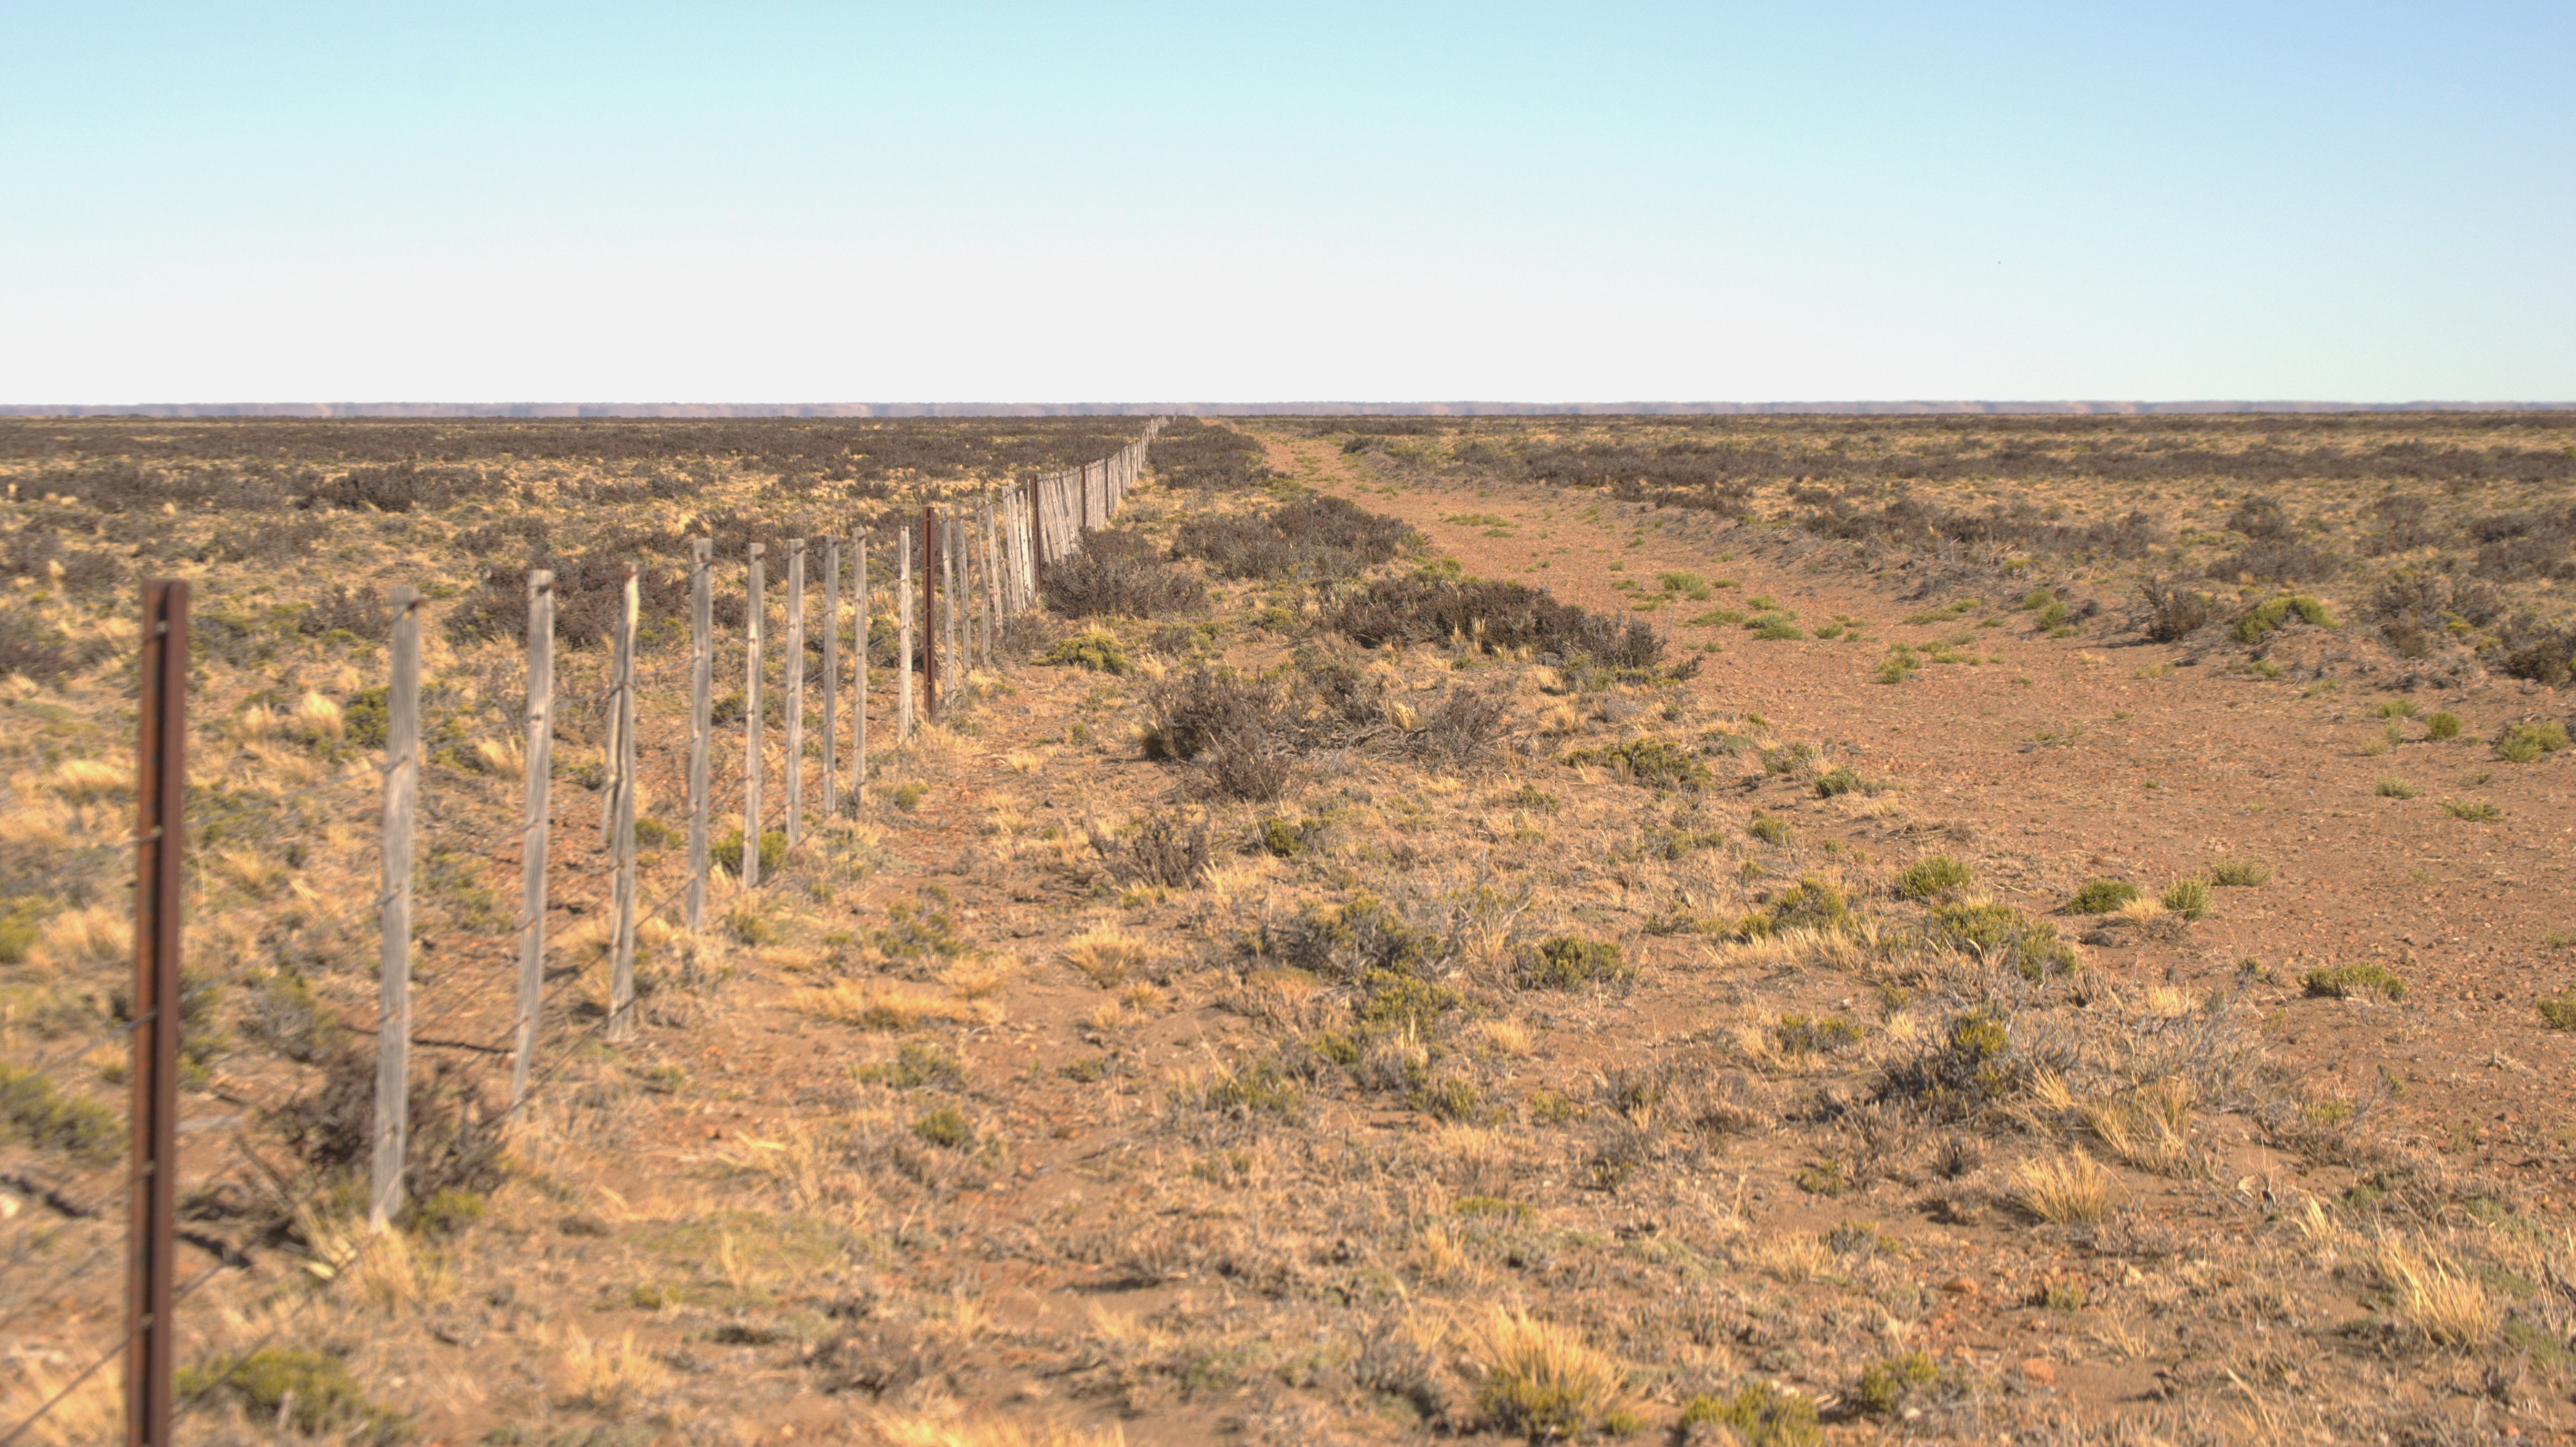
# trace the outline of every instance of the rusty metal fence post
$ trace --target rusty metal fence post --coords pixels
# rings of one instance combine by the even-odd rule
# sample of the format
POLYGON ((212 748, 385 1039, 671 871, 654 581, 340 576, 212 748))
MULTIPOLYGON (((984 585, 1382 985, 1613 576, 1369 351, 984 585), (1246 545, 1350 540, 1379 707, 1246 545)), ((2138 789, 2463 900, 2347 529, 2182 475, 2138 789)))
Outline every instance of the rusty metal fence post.
POLYGON ((174 1316, 181 940, 189 584, 157 580, 146 587, 140 684, 137 861, 135 892, 130 1221, 126 1364, 126 1440, 130 1447, 168 1447, 177 1340, 174 1316))

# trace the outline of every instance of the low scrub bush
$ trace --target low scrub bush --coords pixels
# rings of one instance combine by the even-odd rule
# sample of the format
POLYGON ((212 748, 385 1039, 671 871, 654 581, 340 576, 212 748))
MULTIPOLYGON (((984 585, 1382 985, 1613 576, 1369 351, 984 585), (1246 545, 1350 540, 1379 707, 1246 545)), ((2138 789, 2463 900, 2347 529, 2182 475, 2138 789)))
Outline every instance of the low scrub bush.
POLYGON ((2185 878, 2177 881, 2164 892, 2161 902, 2165 910, 2190 921, 2198 921, 2207 914, 2210 901, 2209 883, 2197 878, 2185 878))
POLYGON ((1684 1442, 1717 1441, 1741 1443, 1748 1447, 1815 1447, 1824 1441, 1815 1402, 1763 1380, 1746 1384, 1731 1397, 1702 1394, 1688 1400, 1680 1418, 1684 1442))
POLYGON ((2007 905, 1991 901, 1950 903, 1933 909, 1926 934, 1933 944, 1963 951, 2011 968, 2026 979, 2037 980, 2074 971, 2078 962, 2073 948, 2060 939, 2055 925, 2031 918, 2007 905))
POLYGON ((1620 946, 1614 941, 1595 941, 1574 934, 1552 936, 1531 948, 1521 963, 1520 977, 1525 987, 1576 990, 1594 981, 1623 981, 1633 977, 1634 970, 1625 960, 1620 946))
POLYGON ((2144 631, 2150 639, 2160 642, 2179 641, 2211 622, 2216 603, 2208 594, 2188 589, 2174 582, 2158 579, 2141 583, 2140 589, 2145 608, 2144 631))
POLYGON ((1262 513, 1198 518, 1183 523, 1175 534, 1174 556, 1201 559, 1219 576, 1246 579, 1297 578, 1322 579, 1349 577, 1393 560, 1415 536, 1411 528, 1398 520, 1370 513, 1337 496, 1311 495, 1262 513))
POLYGON ((1157 481, 1167 488, 1230 491, 1263 486, 1280 475, 1267 464, 1265 451, 1259 441, 1233 428, 1186 417, 1175 417, 1162 428, 1149 446, 1148 461, 1157 481))
POLYGON ((2308 995, 2343 999, 2375 994, 2391 1001, 2403 1000, 2407 987, 2403 979, 2376 962, 2362 962, 2332 967, 2322 967, 2306 972, 2301 981, 2308 995))
POLYGON ((232 1402, 249 1421, 273 1424, 280 1433, 289 1428, 307 1438, 328 1435, 357 1447, 390 1447, 409 1439, 412 1425, 404 1414, 371 1401, 342 1358, 314 1349, 265 1347, 245 1354, 216 1356, 177 1372, 170 1388, 177 1399, 188 1404, 204 1396, 232 1402))
POLYGON ((1089 532, 1074 555, 1047 565, 1041 585, 1042 598, 1050 610, 1064 617, 1120 616, 1148 619, 1202 607, 1206 597, 1205 586, 1197 577, 1165 560, 1156 545, 1142 534, 1129 529, 1107 528, 1089 532))
POLYGON ((1548 592, 1516 583, 1415 577, 1381 580, 1344 600, 1328 619, 1330 627, 1369 648, 1390 643, 1458 643, 1489 652, 1526 648, 1549 662, 1580 660, 1611 669, 1650 669, 1662 662, 1664 642, 1650 623, 1626 622, 1554 599, 1548 592))
POLYGON ((2536 1003, 2543 1024, 2546 1028, 2559 1031, 2576 1031, 2576 988, 2550 996, 2540 997, 2536 1003))
POLYGON ((1473 1340, 1471 1350, 1483 1372, 1476 1404, 1496 1426, 1536 1441, 1574 1440, 1599 1431, 1619 1435, 1634 1433, 1641 1424, 1627 1404, 1624 1373, 1615 1361, 1586 1344, 1573 1330, 1499 1308, 1473 1340))
POLYGON ((2211 860, 2206 872, 2209 882, 2215 886, 2245 888, 2262 886, 2270 880, 2272 870, 2268 863, 2257 858, 2240 856, 2211 860))
POLYGON ((1621 744, 1576 750, 1565 758, 1569 766, 1595 766, 1609 769, 1632 782, 1651 787, 1700 788, 1712 777, 1706 765, 1682 745, 1666 740, 1643 738, 1621 744))
POLYGON ((2510 762, 2527 763, 2569 747, 2569 737, 2563 725, 2557 720, 2510 725, 2499 734, 2494 744, 2495 756, 2510 762))
POLYGON ((1932 899, 1964 888, 1972 881, 1972 869, 1965 863, 1943 853, 1920 858, 1897 877, 1896 890, 1901 897, 1911 899, 1932 899))
POLYGON ((1053 643, 1042 656, 1042 661, 1049 664, 1076 667, 1123 676, 1133 672, 1134 666, 1122 640, 1108 629, 1093 625, 1053 643))
POLYGON ((1129 884, 1139 883, 1178 889, 1192 888, 1203 880, 1211 864, 1208 824, 1203 820, 1188 825, 1167 815, 1149 818, 1130 835, 1120 840, 1103 834, 1095 828, 1088 831, 1089 843, 1116 881, 1129 884))
POLYGON ((2089 881, 2079 888, 2063 907, 2065 912, 2072 914, 2102 915, 2111 913, 2141 896, 2135 883, 2120 880, 2098 879, 2089 881))
POLYGON ((2281 627, 2293 616, 2312 626, 2330 628, 2334 625, 2323 603, 2311 596, 2284 594, 2271 598, 2249 610, 2239 618, 2234 628, 2234 635, 2239 643, 2254 644, 2281 627))

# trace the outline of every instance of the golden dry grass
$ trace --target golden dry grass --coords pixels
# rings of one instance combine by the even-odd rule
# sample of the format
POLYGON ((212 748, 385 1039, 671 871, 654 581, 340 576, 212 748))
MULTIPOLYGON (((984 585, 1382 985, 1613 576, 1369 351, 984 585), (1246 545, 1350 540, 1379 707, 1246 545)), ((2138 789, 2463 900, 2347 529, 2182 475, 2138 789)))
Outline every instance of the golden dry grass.
POLYGON ((1000 1009, 989 1002, 959 999, 908 986, 874 981, 841 981, 829 986, 796 991, 790 1001, 791 1008, 820 1019, 869 1029, 906 1030, 928 1023, 968 1025, 992 1023, 1000 1018, 1000 1009))
POLYGON ((1500 1427, 1538 1439, 1570 1438, 1606 1427, 1616 1429, 1630 1420, 1625 1374, 1616 1361, 1589 1345, 1577 1331, 1515 1310, 1497 1308, 1469 1338, 1468 1351, 1483 1373, 1477 1404, 1500 1427))
POLYGON ((2024 1162, 2013 1174, 2013 1201, 2034 1220, 2051 1224, 2087 1224, 2100 1222, 2109 1216, 2113 1203, 2113 1184, 2109 1176, 2091 1156, 2079 1150, 2051 1158, 2037 1158, 2024 1162))
POLYGON ((2470 1349, 2492 1341, 2502 1327, 2502 1311, 2481 1282, 2450 1251, 2430 1239, 2389 1236, 2377 1242, 2372 1263, 2397 1317, 2424 1341, 2436 1347, 2470 1349))
POLYGON ((1099 1427, 1077 1427, 1058 1425, 1030 1425, 995 1417, 964 1418, 915 1415, 887 1415, 866 1422, 862 1428, 890 1447, 1125 1447, 1123 1429, 1115 1422, 1099 1427))
POLYGON ((1105 989, 1120 985, 1150 961, 1150 952, 1142 942, 1115 930, 1100 929, 1087 932, 1069 941, 1061 954, 1065 962, 1095 985, 1105 989))
POLYGON ((568 1330, 557 1358, 555 1384, 564 1401, 616 1419, 637 1413, 669 1385, 670 1371, 640 1344, 631 1330, 615 1338, 591 1338, 575 1327, 568 1330))

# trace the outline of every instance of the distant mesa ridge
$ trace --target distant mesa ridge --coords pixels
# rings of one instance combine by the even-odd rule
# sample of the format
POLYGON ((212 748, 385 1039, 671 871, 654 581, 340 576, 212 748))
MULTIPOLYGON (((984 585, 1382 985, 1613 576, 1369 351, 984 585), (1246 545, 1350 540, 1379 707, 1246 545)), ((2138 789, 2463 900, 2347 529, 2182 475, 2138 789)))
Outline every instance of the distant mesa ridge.
POLYGON ((0 417, 289 418, 502 419, 965 418, 1108 416, 1411 416, 1844 415, 1877 416, 1974 415, 2142 415, 2264 413, 2506 412, 2576 411, 2576 403, 2421 401, 2390 403, 2268 400, 2135 401, 1890 401, 1538 403, 1475 401, 1417 402, 1121 403, 743 403, 288 403, 0 404, 0 417))

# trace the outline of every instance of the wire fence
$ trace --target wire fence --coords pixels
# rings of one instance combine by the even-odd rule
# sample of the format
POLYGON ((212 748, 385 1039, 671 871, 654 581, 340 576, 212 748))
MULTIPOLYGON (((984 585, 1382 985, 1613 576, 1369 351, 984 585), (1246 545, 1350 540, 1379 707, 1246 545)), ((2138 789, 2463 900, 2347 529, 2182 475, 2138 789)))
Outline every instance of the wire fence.
POLYGON ((67 764, 8 815, 9 841, 44 859, 42 880, 13 881, 7 895, 67 903, 43 921, 0 914, 0 962, 18 966, 0 1000, 0 1031, 40 1046, 0 1065, 0 1351, 16 1369, 16 1395, 0 1406, 0 1446, 107 1439, 166 1445, 229 1401, 269 1347, 304 1340, 383 1233, 423 1224, 497 1178, 508 1134, 568 1078, 584 1038, 626 1039, 657 1024, 641 959, 658 943, 684 975, 717 896, 760 889, 765 863, 809 847, 818 822, 862 806, 872 758, 961 703, 974 667, 995 667, 1008 621, 1039 606, 1045 576, 1116 515, 1160 419, 1114 455, 1007 489, 925 506, 882 526, 719 561, 705 538, 693 545, 688 647, 646 648, 632 568, 606 660, 556 662, 553 576, 532 570, 519 746, 464 738, 442 680, 423 688, 423 594, 395 587, 383 682, 350 707, 260 700, 219 722, 189 721, 189 586, 149 584, 140 647, 137 770, 67 764), (717 637, 715 598, 740 589, 741 634, 717 637))

